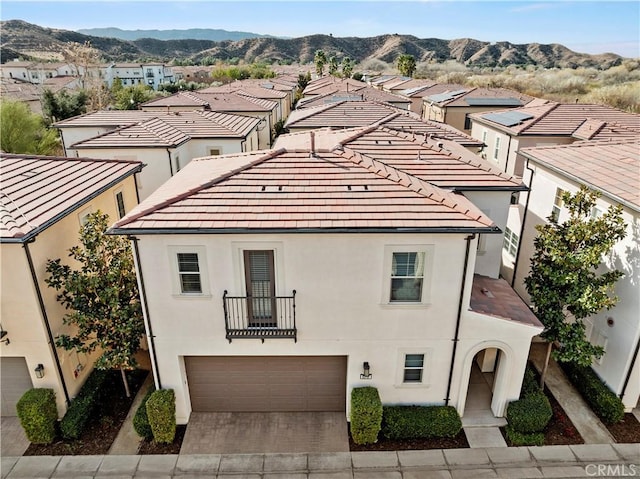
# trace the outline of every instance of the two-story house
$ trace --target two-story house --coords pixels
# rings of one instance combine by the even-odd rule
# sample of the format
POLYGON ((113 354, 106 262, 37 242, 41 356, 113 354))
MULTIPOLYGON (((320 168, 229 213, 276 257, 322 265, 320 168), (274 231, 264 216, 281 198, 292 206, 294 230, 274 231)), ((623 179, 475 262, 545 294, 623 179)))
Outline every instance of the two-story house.
POLYGON ((610 310, 601 312, 586 320, 586 335, 592 342, 605 348, 605 355, 591 366, 613 391, 620 396, 628 411, 637 406, 640 393, 640 362, 638 356, 640 340, 640 296, 638 287, 640 276, 640 135, 636 134, 635 138, 603 141, 584 141, 568 145, 520 149, 518 153, 526 159, 523 180, 530 185, 530 192, 521 194, 520 205, 513 205, 505 235, 502 274, 522 297, 528 299, 523 279, 529 274, 530 259, 534 252, 533 240, 537 235, 536 225, 545 223, 550 215, 562 223, 569 215, 562 202, 562 194, 566 191, 574 193, 583 185, 601 194, 591 215, 597 217, 613 205, 622 205, 623 219, 627 226, 626 237, 615 246, 611 255, 603 259, 602 270, 619 269, 625 274, 616 284, 615 293, 620 301, 610 310))
POLYGON ((0 205, 2 216, 0 227, 1 288, 0 295, 0 370, 1 412, 3 416, 16 416, 15 404, 25 391, 33 387, 52 388, 56 395, 59 416, 63 415, 70 399, 74 397, 90 372, 97 355, 87 356, 76 351, 68 351, 54 346, 57 334, 70 332, 69 327, 63 324, 63 317, 67 312, 56 299, 57 292, 45 284, 47 260, 61 258, 64 263, 69 262, 68 249, 79 244, 79 232, 88 214, 99 210, 107 214, 114 221, 122 217, 138 203, 134 174, 141 170, 142 164, 138 162, 2 154, 0 156, 0 205))
POLYGON ((109 230, 133 238, 142 293, 156 386, 175 389, 177 423, 185 423, 193 411, 344 411, 348 417, 349 391, 355 386, 376 385, 385 404, 450 404, 464 413, 472 363, 477 362, 495 375, 491 409, 496 416, 503 416, 507 402, 518 397, 531 339, 542 330, 540 323, 503 280, 477 274, 478 235, 499 235, 501 229, 464 194, 440 188, 425 179, 445 172, 469 168, 457 178, 471 190, 480 177, 512 189, 520 185, 501 174, 479 171, 435 148, 388 131, 372 131, 358 137, 363 149, 382 149, 378 132, 392 143, 383 161, 345 141, 328 148, 315 143, 315 136, 308 132, 305 146, 194 160, 109 230), (433 156, 434 163, 421 160, 422 154, 433 156), (411 159, 397 152, 412 149, 411 159))

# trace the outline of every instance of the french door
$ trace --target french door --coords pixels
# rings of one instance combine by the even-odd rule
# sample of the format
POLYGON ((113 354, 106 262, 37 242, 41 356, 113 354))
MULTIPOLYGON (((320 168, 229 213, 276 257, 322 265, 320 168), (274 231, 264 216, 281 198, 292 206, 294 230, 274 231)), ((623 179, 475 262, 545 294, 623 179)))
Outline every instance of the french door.
POLYGON ((274 257, 273 250, 244 250, 245 278, 248 315, 248 327, 277 327, 276 303, 275 292, 274 257))

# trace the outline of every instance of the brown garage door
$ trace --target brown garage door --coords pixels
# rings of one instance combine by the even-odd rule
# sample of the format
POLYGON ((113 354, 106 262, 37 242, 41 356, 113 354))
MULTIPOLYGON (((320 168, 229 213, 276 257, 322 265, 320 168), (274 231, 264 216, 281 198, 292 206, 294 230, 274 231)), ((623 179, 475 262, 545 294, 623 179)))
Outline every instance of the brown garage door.
POLYGON ((5 357, 0 359, 0 381, 1 407, 0 416, 17 416, 16 405, 21 396, 29 389, 33 386, 25 358, 21 357, 5 357))
POLYGON ((193 412, 222 412, 239 411, 250 412, 309 411, 344 411, 346 396, 346 357, 341 356, 321 357, 199 357, 185 357, 185 363, 193 412))

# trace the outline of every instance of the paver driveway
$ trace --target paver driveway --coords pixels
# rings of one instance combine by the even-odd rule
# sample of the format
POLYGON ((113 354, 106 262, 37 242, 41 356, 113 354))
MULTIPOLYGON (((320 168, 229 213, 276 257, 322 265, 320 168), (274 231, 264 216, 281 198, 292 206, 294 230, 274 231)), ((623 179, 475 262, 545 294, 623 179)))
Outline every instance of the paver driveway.
POLYGON ((180 454, 258 453, 349 452, 347 423, 344 412, 308 412, 266 413, 192 413, 187 427, 180 454))

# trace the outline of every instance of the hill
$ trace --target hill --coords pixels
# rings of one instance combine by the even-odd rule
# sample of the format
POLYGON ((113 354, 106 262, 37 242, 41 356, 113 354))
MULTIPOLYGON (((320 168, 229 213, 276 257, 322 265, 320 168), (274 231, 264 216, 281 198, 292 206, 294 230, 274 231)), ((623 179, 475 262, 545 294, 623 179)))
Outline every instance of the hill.
POLYGON ((339 60, 347 56, 358 62, 375 59, 391 63, 400 55, 405 53, 413 55, 417 62, 455 60, 470 66, 506 66, 511 64, 566 68, 593 67, 604 69, 620 64, 623 57, 611 53, 596 55, 577 53, 559 44, 515 44, 508 42, 491 43, 467 38, 451 40, 435 39, 420 39, 414 36, 393 34, 366 38, 352 37, 341 38, 324 35, 314 35, 289 39, 268 37, 250 38, 235 41, 227 40, 218 42, 204 39, 186 39, 162 40, 147 38, 130 41, 82 34, 77 32, 42 27, 19 20, 0 21, 2 33, 0 49, 2 62, 21 56, 33 59, 62 59, 60 53, 72 42, 84 43, 89 40, 105 61, 133 61, 141 59, 169 62, 175 58, 197 62, 206 57, 224 60, 235 58, 248 62, 259 61, 284 61, 305 63, 312 62, 316 50, 323 49, 328 57, 335 55, 339 60))
POLYGON ((222 41, 229 40, 236 41, 248 38, 253 38, 266 37, 268 36, 249 32, 233 31, 229 31, 222 29, 181 29, 159 30, 155 29, 149 30, 135 29, 137 30, 125 30, 114 27, 100 28, 80 29, 76 32, 86 35, 101 37, 115 38, 130 41, 149 38, 159 40, 199 40, 222 41))

